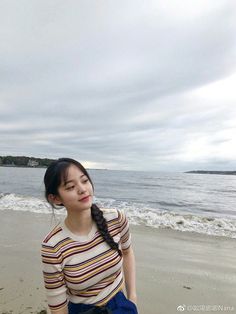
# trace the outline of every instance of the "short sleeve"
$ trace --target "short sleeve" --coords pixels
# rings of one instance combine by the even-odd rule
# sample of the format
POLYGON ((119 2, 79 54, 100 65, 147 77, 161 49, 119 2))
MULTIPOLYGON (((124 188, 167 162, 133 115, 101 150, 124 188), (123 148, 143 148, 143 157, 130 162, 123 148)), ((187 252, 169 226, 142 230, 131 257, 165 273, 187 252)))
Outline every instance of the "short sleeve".
POLYGON ((44 285, 46 289, 46 294, 49 308, 52 310, 59 310, 63 308, 67 305, 67 289, 61 265, 61 258, 56 249, 51 246, 47 243, 42 242, 42 246, 41 251, 43 270, 44 285))
POLYGON ((129 248, 131 244, 131 236, 129 228, 129 222, 124 212, 118 210, 119 224, 120 228, 121 242, 121 246, 122 250, 125 250, 129 248))

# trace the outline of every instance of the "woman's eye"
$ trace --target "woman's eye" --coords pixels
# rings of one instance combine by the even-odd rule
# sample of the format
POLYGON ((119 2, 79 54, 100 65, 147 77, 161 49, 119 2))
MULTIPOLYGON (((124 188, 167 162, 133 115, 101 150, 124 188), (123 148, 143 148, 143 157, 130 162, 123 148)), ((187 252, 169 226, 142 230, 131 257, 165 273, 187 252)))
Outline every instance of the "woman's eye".
POLYGON ((82 182, 84 183, 88 182, 88 179, 87 179, 82 182))
POLYGON ((71 190, 75 187, 74 186, 70 186, 65 189, 67 190, 71 190))

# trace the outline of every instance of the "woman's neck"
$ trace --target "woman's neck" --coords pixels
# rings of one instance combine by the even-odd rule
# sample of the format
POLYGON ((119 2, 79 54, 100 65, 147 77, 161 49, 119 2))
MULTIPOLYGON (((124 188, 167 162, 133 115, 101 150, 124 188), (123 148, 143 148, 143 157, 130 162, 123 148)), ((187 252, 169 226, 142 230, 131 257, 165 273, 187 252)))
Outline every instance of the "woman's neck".
POLYGON ((67 216, 65 220, 65 223, 67 227, 72 233, 80 235, 87 235, 91 230, 93 223, 92 217, 91 214, 91 208, 90 210, 86 210, 78 213, 79 212, 67 212, 67 216))

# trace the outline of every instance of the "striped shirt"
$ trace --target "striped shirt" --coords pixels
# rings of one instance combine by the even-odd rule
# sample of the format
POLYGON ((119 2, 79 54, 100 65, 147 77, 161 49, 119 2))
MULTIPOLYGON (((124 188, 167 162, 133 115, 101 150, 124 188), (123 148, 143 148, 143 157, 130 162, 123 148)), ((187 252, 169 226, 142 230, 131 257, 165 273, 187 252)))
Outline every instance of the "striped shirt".
MULTIPOLYGON (((111 249, 109 245, 104 241, 97 228, 96 223, 93 223, 93 226, 89 234, 85 236, 79 236, 74 234, 68 229, 63 221, 58 224, 44 239, 42 243, 42 260, 44 281, 45 285, 49 308, 52 310, 58 310, 67 305, 68 301, 76 303, 94 304, 98 306, 106 304, 116 293, 124 288, 124 282, 122 270, 123 259, 116 250, 111 249)), ((129 223, 124 213, 115 209, 103 209, 103 215, 107 222, 109 232, 115 241, 119 244, 119 248, 123 250, 128 249, 131 244, 131 236, 129 230, 129 223)))

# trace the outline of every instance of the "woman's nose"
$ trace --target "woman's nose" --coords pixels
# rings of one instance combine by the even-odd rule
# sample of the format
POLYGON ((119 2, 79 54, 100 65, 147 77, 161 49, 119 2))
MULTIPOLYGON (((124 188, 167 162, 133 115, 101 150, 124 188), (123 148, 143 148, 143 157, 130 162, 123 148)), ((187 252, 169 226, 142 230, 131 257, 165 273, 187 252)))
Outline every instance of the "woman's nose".
POLYGON ((82 186, 78 186, 78 194, 83 194, 85 192, 85 188, 82 186))

